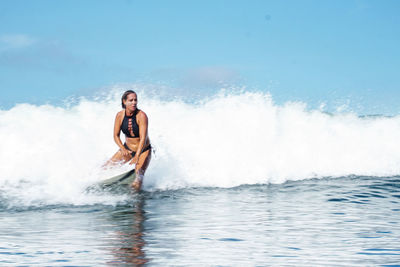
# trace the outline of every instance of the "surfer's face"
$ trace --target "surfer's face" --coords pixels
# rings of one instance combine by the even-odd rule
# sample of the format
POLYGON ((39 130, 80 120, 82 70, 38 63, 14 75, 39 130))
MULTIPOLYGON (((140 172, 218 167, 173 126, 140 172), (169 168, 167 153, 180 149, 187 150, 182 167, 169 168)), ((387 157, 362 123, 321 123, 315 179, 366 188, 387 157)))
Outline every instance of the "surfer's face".
POLYGON ((134 93, 130 93, 132 94, 129 94, 124 102, 124 104, 128 110, 134 111, 137 107, 137 95, 134 93))

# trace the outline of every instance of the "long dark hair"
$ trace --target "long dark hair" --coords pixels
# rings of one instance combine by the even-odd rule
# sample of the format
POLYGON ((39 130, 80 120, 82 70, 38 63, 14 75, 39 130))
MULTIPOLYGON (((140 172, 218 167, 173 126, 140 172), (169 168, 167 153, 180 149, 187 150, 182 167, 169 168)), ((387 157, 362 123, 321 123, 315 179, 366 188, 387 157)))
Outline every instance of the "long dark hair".
POLYGON ((121 101, 122 108, 124 108, 125 110, 126 107, 124 103, 124 100, 126 100, 128 95, 133 93, 136 94, 133 90, 127 90, 127 92, 126 90, 122 96, 121 101))

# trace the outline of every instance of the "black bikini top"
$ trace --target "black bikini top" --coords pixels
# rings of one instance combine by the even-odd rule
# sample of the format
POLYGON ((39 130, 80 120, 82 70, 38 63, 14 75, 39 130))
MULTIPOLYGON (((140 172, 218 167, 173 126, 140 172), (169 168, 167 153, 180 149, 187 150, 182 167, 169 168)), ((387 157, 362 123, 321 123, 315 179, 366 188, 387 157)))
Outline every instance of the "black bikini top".
POLYGON ((136 109, 133 114, 132 116, 127 116, 125 111, 124 119, 123 119, 121 127, 122 132, 124 133, 126 137, 130 138, 134 138, 139 137, 139 127, 136 120, 136 116, 139 111, 140 110, 136 109))

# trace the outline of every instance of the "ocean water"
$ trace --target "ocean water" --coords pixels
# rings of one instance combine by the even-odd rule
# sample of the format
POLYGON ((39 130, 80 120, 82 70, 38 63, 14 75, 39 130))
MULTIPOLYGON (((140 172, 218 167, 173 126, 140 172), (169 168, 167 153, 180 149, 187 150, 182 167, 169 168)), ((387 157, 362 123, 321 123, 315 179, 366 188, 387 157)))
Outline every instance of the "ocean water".
POLYGON ((126 166, 104 171, 101 166, 117 149, 112 139, 113 120, 120 107, 119 98, 123 89, 117 88, 103 96, 93 99, 80 98, 58 106, 21 104, 0 112, 0 266, 320 266, 400 266, 400 141, 400 117, 360 116, 350 112, 327 113, 322 110, 308 109, 305 103, 291 102, 278 106, 268 94, 247 92, 232 94, 225 92, 194 102, 163 98, 138 89, 139 105, 149 115, 149 134, 155 151, 144 181, 144 190, 140 193, 129 192, 85 191, 88 185, 130 168, 126 166))

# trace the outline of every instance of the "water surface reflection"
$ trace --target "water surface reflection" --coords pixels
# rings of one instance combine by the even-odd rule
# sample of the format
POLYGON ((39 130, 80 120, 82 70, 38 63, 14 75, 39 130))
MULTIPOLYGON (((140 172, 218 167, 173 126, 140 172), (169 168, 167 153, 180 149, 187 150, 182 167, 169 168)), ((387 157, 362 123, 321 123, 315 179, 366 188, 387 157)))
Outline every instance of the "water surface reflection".
POLYGON ((125 265, 140 266, 147 263, 149 260, 147 259, 143 248, 146 244, 144 240, 144 227, 145 215, 143 207, 144 207, 145 203, 144 197, 139 197, 133 207, 122 208, 114 211, 111 215, 111 219, 116 230, 113 234, 112 242, 110 252, 113 257, 113 260, 109 261, 108 264, 117 265, 125 265))

